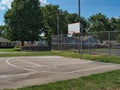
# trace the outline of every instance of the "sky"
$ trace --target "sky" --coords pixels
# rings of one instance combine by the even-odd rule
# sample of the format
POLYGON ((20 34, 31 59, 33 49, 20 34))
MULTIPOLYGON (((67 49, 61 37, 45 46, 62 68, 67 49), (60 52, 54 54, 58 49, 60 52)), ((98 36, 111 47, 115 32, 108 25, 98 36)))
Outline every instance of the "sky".
MULTIPOLYGON (((93 15, 95 15, 95 14, 100 12, 101 13, 107 16, 108 17, 119 17, 120 15, 120 0, 80 0, 80 8, 81 16, 85 17, 86 19, 93 15)), ((45 4, 50 4, 59 5, 60 7, 60 9, 65 10, 66 10, 70 13, 78 13, 78 0, 38 0, 40 1, 42 6, 47 5, 45 4)), ((4 23, 4 15, 6 11, 10 8, 11 4, 11 2, 14 0, 0 0, 0 25, 3 25, 4 23)))

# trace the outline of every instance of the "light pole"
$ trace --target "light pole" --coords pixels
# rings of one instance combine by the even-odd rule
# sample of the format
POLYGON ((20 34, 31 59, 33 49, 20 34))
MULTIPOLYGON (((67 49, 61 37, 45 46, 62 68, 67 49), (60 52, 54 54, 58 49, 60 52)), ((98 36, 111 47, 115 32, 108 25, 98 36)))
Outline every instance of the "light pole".
POLYGON ((57 33, 59 37, 59 14, 57 14, 57 33))
POLYGON ((60 33, 59 28, 59 13, 57 13, 57 28, 58 40, 58 49, 60 49, 60 36, 59 31, 60 33))
POLYGON ((82 35, 83 37, 82 32, 83 34, 81 27, 82 26, 80 22, 80 16, 81 18, 80 11, 81 11, 80 8, 81 10, 80 5, 80 0, 78 0, 78 8, 79 20, 79 33, 80 31, 79 38, 79 44, 78 42, 79 49, 80 59, 82 59, 82 40, 83 42, 82 37, 83 39, 82 35))

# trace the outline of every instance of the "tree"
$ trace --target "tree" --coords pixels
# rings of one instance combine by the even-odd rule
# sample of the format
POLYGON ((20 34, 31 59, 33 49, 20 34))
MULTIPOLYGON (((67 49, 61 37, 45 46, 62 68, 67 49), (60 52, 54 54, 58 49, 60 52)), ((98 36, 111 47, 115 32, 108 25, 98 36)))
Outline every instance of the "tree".
POLYGON ((59 8, 58 10, 59 6, 55 5, 47 5, 41 8, 43 15, 43 20, 44 24, 42 28, 41 32, 44 32, 45 33, 45 37, 44 38, 49 45, 51 44, 51 37, 52 35, 56 35, 57 33, 57 13, 59 12, 59 8))
POLYGON ((68 33, 68 23, 66 19, 66 17, 69 13, 66 11, 64 11, 60 10, 59 13, 59 22, 60 34, 63 34, 64 35, 68 33))
POLYGON ((95 15, 93 15, 88 19, 90 27, 89 25, 89 31, 96 32, 105 31, 109 31, 110 29, 109 18, 108 18, 104 15, 100 13, 99 13, 95 15))
POLYGON ((4 37, 5 26, 4 25, 0 25, 0 36, 4 37))
POLYGON ((115 32, 112 32, 111 35, 111 40, 115 40, 117 37, 119 40, 119 36, 120 36, 118 32, 120 32, 120 17, 113 17, 109 19, 110 24, 111 26, 111 30, 115 32))
POLYGON ((110 22, 112 30, 115 31, 120 31, 120 17, 114 18, 116 17, 111 17, 113 18, 110 18, 109 22, 110 22))
POLYGON ((78 14, 74 13, 70 14, 69 13, 66 17, 67 22, 70 24, 70 23, 74 23, 79 22, 79 18, 78 14))
POLYGON ((99 41, 102 42, 102 40, 108 39, 108 33, 104 32, 101 33, 101 31, 111 31, 111 27, 109 22, 109 18, 108 18, 104 15, 100 13, 97 14, 92 16, 88 19, 89 23, 89 26, 88 31, 91 32, 96 32, 98 33, 93 33, 96 38, 101 40, 99 41))
POLYGON ((4 17, 5 19, 5 23, 7 27, 7 33, 9 37, 7 37, 14 41, 16 40, 21 41, 23 47, 24 45, 24 41, 30 41, 32 42, 39 39, 39 31, 41 28, 43 19, 42 21, 42 14, 39 8, 40 8, 40 5, 39 0, 14 0, 11 6, 11 9, 10 9, 6 12, 4 17))
POLYGON ((50 45, 51 41, 51 36, 54 35, 63 34, 67 34, 67 25, 68 25, 66 21, 65 16, 69 13, 66 11, 62 11, 61 8, 60 10, 58 5, 57 5, 47 5, 41 8, 43 14, 44 20, 44 24, 42 29, 45 34, 45 38, 48 44, 50 45), (59 26, 59 32, 58 29, 58 24, 59 26))
POLYGON ((46 28, 47 26, 48 30, 52 30, 51 34, 52 32, 52 35, 57 35, 58 34, 57 27, 58 29, 57 24, 59 24, 60 32, 61 34, 63 32, 64 33, 65 28, 66 30, 67 25, 66 24, 65 17, 66 11, 62 11, 61 8, 60 10, 58 5, 47 5, 43 7, 42 6, 42 11, 44 18, 44 27, 46 28))

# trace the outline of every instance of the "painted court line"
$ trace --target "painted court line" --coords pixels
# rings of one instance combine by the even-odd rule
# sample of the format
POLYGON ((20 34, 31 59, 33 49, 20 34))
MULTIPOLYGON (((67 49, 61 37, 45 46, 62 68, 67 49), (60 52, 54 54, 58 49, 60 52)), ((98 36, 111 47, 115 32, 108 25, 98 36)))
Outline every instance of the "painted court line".
POLYGON ((17 74, 5 75, 0 75, 0 78, 5 78, 18 76, 25 76, 30 75, 36 73, 34 72, 30 72, 28 73, 17 74))
POLYGON ((25 70, 32 71, 36 71, 34 72, 38 71, 36 70, 25 68, 19 67, 15 65, 10 63, 10 60, 12 60, 12 58, 9 58, 4 61, 8 64, 8 65, 13 67, 16 68, 25 70))
POLYGON ((56 66, 61 66, 66 65, 70 65, 83 64, 92 63, 92 61, 82 62, 78 61, 80 62, 72 63, 68 63, 60 64, 56 64, 56 66))
MULTIPOLYGON (((87 61, 83 60, 78 61, 80 62, 71 63, 67 62, 69 63, 59 64, 53 65, 56 67, 57 66, 70 65, 85 64, 90 63, 95 63, 93 61, 89 61, 85 60, 87 61), (84 61, 84 62, 83 63, 83 61, 84 61)), ((38 67, 48 67, 52 65, 40 65, 29 61, 23 60, 21 60, 27 63, 32 64, 38 67)), ((42 57, 37 57, 38 59, 42 57)), ((34 58, 33 56, 32 58, 34 58)), ((108 65, 110 65, 109 63, 108 65)), ((26 57, 25 56, 25 58, 26 58, 26 57)), ((28 58, 28 57, 27 56, 27 58, 28 58)), ((36 57, 35 56, 35 58, 36 58, 36 57)), ((45 58, 45 57, 44 56, 44 58, 45 58)), ((106 64, 107 66, 107 63, 106 64)))
MULTIPOLYGON (((97 67, 85 69, 80 70, 76 70, 68 72, 63 72, 65 71, 61 72, 47 71, 42 70, 44 71, 40 71, 32 69, 27 68, 19 67, 18 66, 11 63, 9 62, 14 58, 9 58, 4 61, 10 66, 15 68, 30 71, 27 73, 16 74, 8 75, 0 75, 0 78, 4 78, 18 76, 23 76, 33 74, 37 73, 36 74, 39 72, 49 73, 53 74, 51 73, 55 74, 59 73, 64 74, 76 73, 81 72, 94 70, 107 68, 110 67, 117 66, 115 65, 108 64, 97 67)), ((91 63, 94 61, 84 61, 86 62, 80 62, 70 63, 58 64, 52 66, 58 67, 56 66, 69 65, 84 64, 91 63)), ((31 64, 31 66, 34 65, 32 66, 41 67, 47 67, 45 66, 49 67, 52 65, 40 65, 32 62, 30 62, 25 60, 21 60, 26 63, 31 64)))
POLYGON ((9 61, 13 59, 11 58, 9 58, 5 60, 6 63, 12 67, 24 70, 27 70, 31 72, 18 74, 6 75, 0 75, 0 79, 1 78, 13 77, 18 76, 25 76, 36 73, 37 72, 39 71, 31 69, 19 67, 10 63, 9 61))
POLYGON ((116 66, 114 65, 110 65, 106 66, 103 66, 92 68, 80 70, 73 71, 71 72, 66 72, 69 73, 75 73, 85 71, 89 71, 99 69, 100 69, 104 68, 102 69, 106 68, 116 66))
POLYGON ((23 62, 34 65, 34 66, 30 66, 33 67, 37 66, 35 67, 47 67, 49 65, 40 65, 29 61, 23 60, 22 59, 23 62))
POLYGON ((55 72, 47 71, 43 71, 41 72, 54 73, 60 73, 65 74, 76 73, 85 71, 89 71, 99 69, 111 67, 116 66, 114 65, 109 65, 107 66, 103 66, 92 68, 87 69, 77 70, 69 72, 55 72))
MULTIPOLYGON (((75 63, 69 63, 69 62, 68 63, 64 63, 64 64, 57 64, 53 66, 62 66, 62 65, 86 64, 86 63, 93 63, 93 61, 88 61, 87 60, 83 62, 83 60, 79 61, 79 62, 75 62, 75 63), (81 62, 82 61, 82 62, 81 62)), ((26 60, 21 60, 27 63, 32 64, 39 67, 47 67, 51 65, 40 65, 29 61, 26 61, 26 60)), ((42 57, 32 57, 32 58, 38 58, 38 59, 42 57)), ((23 57, 26 58, 26 57, 23 57)), ((53 57, 51 56, 53 58, 53 57)), ((28 57, 27 58, 28 58, 28 57)), ((45 58, 45 57, 44 57, 45 58)), ((57 57, 56 58, 57 58, 57 57)), ((58 57, 59 58, 59 57, 58 57)), ((61 57, 62 58, 62 57, 61 57)))
MULTIPOLYGON (((70 65, 83 64, 92 63, 92 61, 88 61, 86 62, 82 62, 70 63, 58 64, 57 64, 53 66, 57 66, 70 65)), ((47 67, 52 65, 40 65, 29 61, 23 60, 22 59, 23 62, 34 65, 34 66, 31 67, 37 66, 35 67, 47 67)))
MULTIPOLYGON (((27 57, 28 58, 34 58, 47 59, 52 59, 53 58, 54 59, 59 58, 63 58, 65 57, 57 56, 35 56, 37 57, 32 56, 31 57, 27 57)), ((27 58, 25 57, 23 57, 23 58, 27 58)))

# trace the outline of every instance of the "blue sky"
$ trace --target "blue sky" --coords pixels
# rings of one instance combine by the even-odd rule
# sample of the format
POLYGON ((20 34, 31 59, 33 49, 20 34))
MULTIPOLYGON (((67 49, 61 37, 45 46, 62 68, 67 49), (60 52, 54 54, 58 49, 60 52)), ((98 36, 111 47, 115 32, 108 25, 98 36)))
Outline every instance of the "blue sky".
MULTIPOLYGON (((89 18, 90 16, 100 12, 107 16, 108 17, 116 17, 120 16, 120 0, 80 0, 81 2, 81 16, 86 17, 84 18, 89 18)), ((58 4, 60 7, 60 9, 66 10, 71 13, 78 13, 78 0, 39 0, 43 3, 41 4, 58 4)), ((3 21, 4 13, 6 12, 7 8, 11 7, 10 6, 10 2, 13 0, 0 0, 0 24, 4 24, 3 21)))
MULTIPOLYGON (((104 14, 109 17, 115 17, 120 16, 120 11, 119 13, 120 5, 120 0, 80 0, 81 2, 81 15, 87 18, 88 18, 92 15, 97 13, 100 12, 104 14)), ((77 4, 78 0, 48 0, 50 3, 59 4, 61 9, 67 10, 72 13, 78 13, 78 5, 77 7, 78 3, 77 4)))

